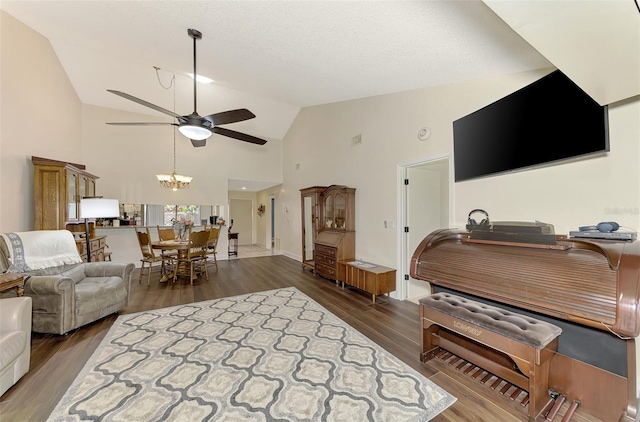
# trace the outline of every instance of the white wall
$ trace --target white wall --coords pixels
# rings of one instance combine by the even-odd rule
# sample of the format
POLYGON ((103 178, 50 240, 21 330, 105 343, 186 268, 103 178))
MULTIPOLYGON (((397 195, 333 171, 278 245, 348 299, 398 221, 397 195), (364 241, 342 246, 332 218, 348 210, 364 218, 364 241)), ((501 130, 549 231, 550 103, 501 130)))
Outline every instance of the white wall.
POLYGON ((1 78, 0 83, 1 98, 0 151, 0 231, 25 231, 34 229, 33 170, 30 156, 36 156, 81 163, 82 149, 80 130, 81 114, 81 104, 48 40, 0 9, 0 48, 2 52, 0 59, 1 78))
MULTIPOLYGON (((272 210, 277 217, 281 210, 278 207, 278 194, 280 190, 280 185, 257 192, 229 191, 229 198, 230 202, 234 200, 242 200, 251 201, 252 206, 251 215, 251 222, 252 226, 250 235, 250 239, 243 237, 241 232, 239 239, 239 244, 251 244, 256 243, 264 246, 269 249, 271 248, 270 242, 271 224, 271 216, 272 210), (257 209, 260 204, 265 205, 265 211, 261 217, 257 212, 257 209), (273 195, 276 205, 274 210, 271 209, 271 203, 270 199, 273 195)), ((230 207, 230 218, 234 218, 233 207, 230 207)), ((234 220, 234 231, 237 231, 236 226, 238 222, 234 220)))
POLYGON ((228 204, 228 179, 268 181, 282 180, 282 140, 270 140, 263 146, 248 143, 217 135, 208 138, 206 147, 194 148, 188 139, 176 132, 176 165, 178 173, 194 177, 190 187, 176 192, 160 186, 155 176, 160 173, 170 174, 173 167, 173 136, 172 127, 155 126, 127 127, 106 125, 105 122, 151 121, 150 117, 96 106, 83 105, 82 127, 83 151, 82 161, 90 172, 99 176, 98 187, 99 195, 116 198, 125 203, 145 203, 158 204, 171 203, 228 204))
POLYGON ((256 228, 254 212, 254 200, 244 199, 230 199, 230 219, 234 220, 233 232, 238 233, 238 245, 250 245, 256 243, 255 238, 256 228))
POLYGON ((180 134, 176 135, 178 172, 195 177, 190 188, 174 192, 159 185, 155 177, 157 173, 171 173, 173 165, 173 135, 170 127, 128 127, 108 126, 105 122, 150 121, 149 116, 81 104, 48 40, 1 10, 1 100, 2 110, 0 130, 0 225, 1 231, 25 231, 34 229, 33 202, 33 174, 31 155, 84 164, 89 172, 98 176, 97 195, 117 199, 122 203, 149 203, 156 204, 173 203, 228 204, 228 179, 270 181, 282 179, 282 140, 268 139, 267 145, 259 146, 216 135, 209 139, 206 148, 195 148, 180 134))
MULTIPOLYGON (((640 102, 636 101, 610 105, 609 110, 610 136, 610 152, 605 156, 491 178, 455 184, 456 203, 460 205, 473 204, 488 211, 493 220, 514 220, 513 216, 529 221, 536 220, 554 224, 556 232, 566 234, 579 226, 596 224, 602 221, 616 221, 620 224, 637 230, 640 226, 639 178, 640 174, 640 132, 638 123, 640 102)), ((464 209, 456 208, 457 221, 461 220, 464 209)))
MULTIPOLYGON (((299 189, 315 185, 343 184, 356 189, 356 257, 395 268, 397 262, 396 233, 384 229, 383 220, 400 221, 396 205, 399 191, 396 174, 399 165, 452 154, 453 137, 452 122, 546 75, 549 69, 494 78, 305 108, 301 111, 284 139, 284 181, 280 198, 283 206, 299 203, 299 189), (432 135, 426 143, 417 139, 417 131, 426 125, 432 129, 432 135), (351 137, 362 133, 362 143, 351 147, 351 137)), ((464 228, 468 212, 476 207, 486 209, 494 220, 538 220, 553 224, 557 233, 567 233, 581 225, 614 220, 623 225, 637 230, 640 226, 640 130, 639 126, 640 98, 609 105, 609 115, 611 152, 602 157, 460 183, 451 184, 452 205, 450 226, 464 228)), ((283 251, 299 256, 301 252, 300 209, 290 206, 290 217, 278 220, 283 251)))
MULTIPOLYGON (((0 229, 7 232, 33 229, 33 179, 30 155, 84 163, 88 171, 99 176, 97 193, 127 203, 187 203, 228 204, 227 179, 284 181, 273 193, 277 195, 276 231, 281 251, 291 256, 301 257, 300 188, 316 185, 342 184, 356 188, 356 257, 393 267, 397 266, 397 233, 384 229, 383 220, 401 221, 397 213, 398 193, 397 168, 403 163, 424 161, 452 153, 452 121, 498 99, 549 73, 550 69, 305 108, 299 114, 283 141, 270 140, 264 148, 214 135, 206 148, 194 148, 178 134, 178 172, 196 177, 190 189, 176 192, 158 187, 154 174, 171 171, 173 160, 173 137, 170 129, 159 127, 116 127, 105 125, 107 121, 134 121, 149 117, 88 105, 81 106, 48 41, 2 11, 2 92, 0 229), (429 126, 433 133, 427 142, 417 140, 418 129, 429 126), (351 147, 351 137, 362 134, 362 143, 351 147), (29 127, 29 135, 20 134, 25 124, 29 127)), ((639 97, 609 106, 611 152, 604 157, 450 185, 452 226, 463 227, 469 210, 479 207, 486 209, 494 220, 541 220, 555 225, 557 233, 565 233, 579 225, 611 220, 638 230, 640 194, 639 97)))
POLYGON ((257 226, 256 221, 257 215, 256 192, 229 191, 229 223, 234 219, 233 232, 238 233, 238 245, 247 245, 256 243, 257 234, 257 226))
MULTIPOLYGON (((258 192, 257 193, 257 204, 265 204, 265 211, 263 215, 258 217, 256 227, 257 243, 264 245, 266 248, 271 249, 271 214, 274 213, 275 221, 275 242, 274 249, 278 250, 280 242, 278 220, 283 211, 280 205, 279 195, 281 191, 281 186, 280 185, 258 192), (272 196, 274 199, 274 205, 272 210, 271 200, 272 196)), ((302 260, 299 256, 292 258, 302 260)))
MULTIPOLYGON (((397 167, 404 163, 424 161, 452 153, 452 121, 474 111, 546 75, 550 69, 305 108, 299 114, 283 141, 270 140, 265 148, 215 136, 206 148, 185 147, 186 139, 179 136, 177 171, 196 177, 190 190, 175 192, 158 187, 154 174, 171 171, 173 160, 173 135, 164 128, 117 128, 103 124, 108 121, 139 121, 143 116, 87 105, 82 105, 47 40, 0 10, 1 47, 0 204, 0 232, 33 230, 33 169, 29 158, 33 155, 85 164, 88 171, 99 176, 98 194, 128 203, 181 203, 228 204, 227 179, 270 181, 284 180, 282 186, 257 196, 261 202, 267 193, 276 195, 276 236, 282 252, 300 260, 301 246, 300 188, 317 185, 343 184, 356 189, 356 257, 395 268, 397 261, 397 233, 384 229, 383 220, 401 221, 397 213, 398 193, 397 167), (427 125, 433 133, 427 142, 417 141, 416 132, 427 125), (351 137, 362 134, 362 143, 351 147, 351 137)), ((628 228, 640 230, 640 96, 609 105, 611 151, 607 156, 451 185, 453 226, 464 227, 469 210, 481 207, 489 212, 493 220, 539 220, 554 224, 557 233, 565 233, 581 225, 613 220, 628 228)), ((123 242, 130 245, 131 236, 122 233, 123 242)))

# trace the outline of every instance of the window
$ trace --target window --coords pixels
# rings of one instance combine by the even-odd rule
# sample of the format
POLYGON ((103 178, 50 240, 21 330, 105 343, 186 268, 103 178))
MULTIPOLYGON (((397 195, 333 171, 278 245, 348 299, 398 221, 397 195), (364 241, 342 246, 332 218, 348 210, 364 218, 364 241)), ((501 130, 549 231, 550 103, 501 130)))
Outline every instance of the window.
POLYGON ((199 224, 201 220, 200 217, 200 205, 164 205, 164 226, 171 226, 174 219, 179 220, 191 221, 195 224, 199 224))

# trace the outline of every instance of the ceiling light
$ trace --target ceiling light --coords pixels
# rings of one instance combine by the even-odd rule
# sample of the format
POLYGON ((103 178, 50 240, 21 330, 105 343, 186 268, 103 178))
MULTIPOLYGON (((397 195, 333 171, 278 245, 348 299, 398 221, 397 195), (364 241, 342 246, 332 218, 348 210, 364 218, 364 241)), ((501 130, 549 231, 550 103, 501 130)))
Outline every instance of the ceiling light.
POLYGON ((178 129, 184 136, 190 139, 197 140, 202 140, 206 139, 212 135, 212 132, 208 129, 204 127, 200 126, 192 125, 181 125, 178 129))
POLYGON ((157 179, 163 187, 170 188, 174 191, 184 188, 188 188, 193 177, 180 175, 178 175, 174 166, 173 172, 171 175, 161 174, 156 175, 157 179))
MULTIPOLYGON (((204 76, 200 75, 196 75, 196 76, 195 80, 200 83, 205 84, 209 84, 214 82, 214 80, 204 76)), ((189 75, 192 79, 194 77, 192 73, 189 73, 189 75)))

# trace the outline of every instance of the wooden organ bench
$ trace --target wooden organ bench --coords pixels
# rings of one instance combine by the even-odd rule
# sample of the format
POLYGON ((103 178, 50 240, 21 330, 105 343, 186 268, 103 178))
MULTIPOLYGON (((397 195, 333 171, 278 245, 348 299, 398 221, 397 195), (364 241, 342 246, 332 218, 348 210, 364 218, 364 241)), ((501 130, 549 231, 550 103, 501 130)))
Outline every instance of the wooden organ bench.
POLYGON ((638 387, 640 352, 635 345, 640 332, 640 241, 590 240, 553 236, 553 244, 522 243, 474 238, 473 233, 451 229, 442 229, 429 234, 414 251, 410 267, 410 276, 429 283, 433 296, 422 300, 423 361, 431 358, 433 353, 456 355, 511 383, 528 388, 529 398, 527 415, 531 418, 540 408, 548 371, 548 387, 580 406, 581 411, 605 421, 635 422, 640 419, 638 387), (536 340, 531 330, 522 338, 516 338, 514 326, 500 326, 498 321, 481 322, 488 310, 487 305, 506 311, 546 322, 543 336, 536 340), (553 326, 562 328, 561 335, 553 326), (450 296, 437 296, 446 292, 450 296))
POLYGON ((561 333, 561 329, 555 325, 519 314, 447 293, 437 293, 419 300, 422 330, 422 351, 421 360, 425 362, 434 357, 439 346, 461 357, 482 367, 500 377, 525 390, 529 393, 528 417, 534 418, 549 403, 548 384, 550 360, 557 348, 557 338, 561 333), (472 350, 460 347, 440 334, 440 327, 488 347, 507 356, 516 366, 503 366, 472 350))

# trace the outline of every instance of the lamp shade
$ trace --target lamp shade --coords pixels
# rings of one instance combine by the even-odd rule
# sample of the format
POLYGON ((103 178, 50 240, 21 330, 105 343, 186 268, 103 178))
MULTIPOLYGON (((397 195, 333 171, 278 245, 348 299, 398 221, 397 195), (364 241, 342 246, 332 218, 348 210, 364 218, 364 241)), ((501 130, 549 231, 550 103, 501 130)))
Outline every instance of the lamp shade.
POLYGON ((208 129, 204 127, 193 125, 181 125, 178 129, 183 135, 190 139, 197 140, 202 140, 206 139, 212 135, 212 132, 208 129))
POLYGON ((80 202, 80 218, 86 219, 118 217, 120 213, 119 208, 119 203, 117 199, 89 198, 83 198, 80 202))

